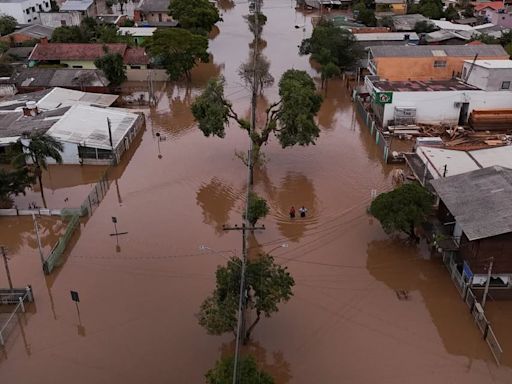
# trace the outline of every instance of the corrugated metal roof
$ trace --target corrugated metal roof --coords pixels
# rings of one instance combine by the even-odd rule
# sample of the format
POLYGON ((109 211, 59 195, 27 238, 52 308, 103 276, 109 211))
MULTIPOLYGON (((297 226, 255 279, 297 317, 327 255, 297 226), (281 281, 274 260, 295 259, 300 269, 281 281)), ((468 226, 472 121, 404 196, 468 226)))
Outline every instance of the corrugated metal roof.
POLYGON ((512 169, 494 166, 454 176, 430 181, 433 188, 452 214, 470 241, 491 237, 512 232, 512 184, 512 169))
POLYGON ((459 46, 455 45, 439 45, 429 46, 425 45, 417 46, 388 46, 370 47, 371 51, 374 57, 430 57, 434 56, 433 52, 443 50, 447 56, 460 57, 474 57, 477 53, 480 57, 485 56, 508 57, 508 55, 502 46, 496 44, 494 45, 463 45, 459 46))
POLYGON ((93 5, 94 1, 92 0, 67 0, 60 6, 60 10, 61 12, 70 11, 85 11, 90 7, 93 5))

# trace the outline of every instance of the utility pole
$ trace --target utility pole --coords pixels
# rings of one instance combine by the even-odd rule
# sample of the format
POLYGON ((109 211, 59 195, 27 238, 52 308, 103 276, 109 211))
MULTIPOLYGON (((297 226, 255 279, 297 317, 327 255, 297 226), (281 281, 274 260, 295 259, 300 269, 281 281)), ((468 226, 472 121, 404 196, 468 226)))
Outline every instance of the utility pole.
POLYGON ((240 382, 238 367, 238 363, 240 358, 240 345, 245 332, 245 275, 247 251, 247 242, 246 235, 247 231, 251 231, 257 229, 265 229, 265 226, 247 226, 244 222, 240 228, 237 224, 233 227, 223 226, 223 230, 230 231, 242 231, 242 245, 241 268, 241 279, 239 293, 239 303, 237 325, 233 374, 233 379, 232 383, 236 384, 240 382))
POLYGON ((111 148, 112 157, 114 165, 117 165, 117 156, 114 149, 113 142, 111 126, 111 122, 110 118, 107 118, 108 131, 109 135, 109 140, 111 148))
POLYGON ((0 250, 4 261, 4 264, 8 281, 9 287, 11 291, 13 290, 13 286, 10 273, 7 256, 6 255, 5 248, 4 246, 0 246, 0 250))
POLYGON ((486 284, 484 292, 481 306, 484 308, 486 303, 487 296, 488 294, 491 276, 494 258, 492 257, 491 256, 488 269, 487 278, 486 284))

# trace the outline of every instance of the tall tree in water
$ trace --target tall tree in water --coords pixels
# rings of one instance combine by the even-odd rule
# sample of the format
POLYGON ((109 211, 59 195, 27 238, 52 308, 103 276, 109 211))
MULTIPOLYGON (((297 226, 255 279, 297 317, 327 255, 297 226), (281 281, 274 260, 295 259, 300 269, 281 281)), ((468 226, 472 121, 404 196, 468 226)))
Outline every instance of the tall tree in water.
POLYGON ((363 49, 358 45, 356 40, 352 33, 344 29, 338 28, 330 21, 323 20, 314 29, 311 37, 303 40, 299 48, 299 54, 304 55, 311 54, 311 58, 315 61, 320 64, 323 83, 329 78, 341 72, 355 68, 358 62, 364 55, 363 49), (338 71, 334 68, 338 67, 338 71))
MULTIPOLYGON (((247 299, 246 308, 256 312, 256 317, 252 324, 248 327, 244 339, 244 343, 249 340, 252 331, 260 320, 262 315, 269 317, 278 310, 278 304, 288 301, 293 294, 292 289, 295 283, 287 268, 275 263, 273 257, 267 254, 263 254, 254 260, 247 260, 245 272, 245 290, 244 295, 247 299)), ((236 332, 241 272, 241 260, 233 256, 225 266, 219 266, 216 273, 216 287, 212 295, 207 298, 200 307, 199 322, 210 334, 218 335, 228 332, 236 332)))
POLYGON ((383 228, 386 233, 399 232, 405 232, 412 240, 417 240, 417 236, 415 233, 415 226, 421 224, 425 221, 427 216, 431 211, 434 200, 432 195, 423 187, 416 183, 407 183, 389 192, 380 194, 372 203, 370 207, 370 213, 379 220, 383 228))
MULTIPOLYGON (((274 384, 275 382, 273 378, 267 373, 259 368, 255 359, 251 356, 247 356, 242 358, 239 363, 238 372, 240 372, 240 379, 243 384, 274 384)), ((208 384, 231 384, 233 380, 234 358, 230 356, 221 359, 217 361, 215 367, 208 371, 205 376, 208 384)))
POLYGON ((266 119, 263 126, 257 127, 251 132, 249 121, 239 116, 234 110, 231 103, 224 95, 224 82, 220 79, 211 79, 203 92, 192 104, 192 112, 198 124, 200 130, 207 136, 225 137, 225 128, 228 124, 230 118, 236 121, 241 129, 246 131, 253 143, 253 164, 258 160, 261 146, 267 143, 271 134, 275 135, 283 148, 298 145, 305 145, 314 144, 319 135, 320 131, 314 119, 320 108, 323 99, 316 91, 315 85, 312 79, 305 71, 295 70, 288 70, 282 76, 279 83, 279 93, 280 99, 269 106, 266 111, 266 119))
POLYGON ((183 29, 158 29, 150 39, 146 40, 144 44, 156 61, 161 63, 166 70, 171 80, 178 80, 185 76, 190 82, 191 78, 191 71, 200 61, 205 63, 209 61, 208 46, 208 41, 207 37, 201 35, 197 35, 183 29))
POLYGON ((179 26, 192 32, 205 35, 209 33, 212 28, 217 22, 221 20, 218 10, 215 5, 208 0, 171 0, 169 7, 169 13, 173 18, 179 22, 179 26))
POLYGON ((63 144, 52 137, 41 132, 34 131, 29 135, 19 139, 16 145, 18 148, 19 153, 13 159, 13 163, 18 166, 27 164, 27 160, 30 160, 35 168, 33 172, 38 180, 44 207, 47 208, 46 200, 45 199, 42 180, 42 169, 47 169, 47 158, 51 158, 60 164, 62 160, 61 152, 63 151, 63 144), (24 143, 28 140, 28 144, 24 143))

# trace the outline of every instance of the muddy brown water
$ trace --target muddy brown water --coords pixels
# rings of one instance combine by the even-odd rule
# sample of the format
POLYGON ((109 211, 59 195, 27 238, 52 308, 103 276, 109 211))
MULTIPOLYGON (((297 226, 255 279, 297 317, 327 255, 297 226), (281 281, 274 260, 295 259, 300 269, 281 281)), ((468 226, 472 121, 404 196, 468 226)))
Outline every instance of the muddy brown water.
MULTIPOLYGON (((213 62, 195 70, 192 85, 169 85, 156 108, 147 111, 147 127, 135 152, 126 158, 109 192, 93 216, 82 225, 80 236, 62 267, 46 279, 41 274, 37 250, 30 236, 30 220, 0 218, 2 238, 16 251, 10 262, 15 285, 33 284, 36 302, 9 336, 7 347, 0 353, 0 378, 3 383, 203 383, 205 373, 221 355, 233 351, 233 336, 208 336, 195 319, 201 301, 214 289, 214 269, 232 255, 240 255, 241 235, 222 231, 222 225, 240 223, 246 185, 246 171, 233 152, 248 148, 247 136, 232 124, 225 139, 206 138, 195 127, 188 107, 210 76, 223 73, 227 82, 226 92, 240 115, 249 113, 249 93, 237 75, 237 68, 248 56, 250 35, 242 16, 247 13, 247 4, 223 1, 223 22, 210 46, 213 62), (117 248, 110 217, 117 216, 119 231, 129 232, 119 237, 117 248), (80 292, 80 319, 69 295, 70 289, 80 292), (157 145, 156 131, 166 138, 157 145)), ((280 262, 288 266, 295 279, 294 297, 270 319, 263 319, 254 331, 254 341, 243 351, 257 357, 261 365, 275 377, 277 383, 507 383, 512 381, 509 363, 497 368, 440 260, 431 260, 426 246, 411 247, 384 234, 378 223, 366 214, 372 188, 382 192, 390 188, 390 167, 381 163, 381 153, 358 118, 341 83, 333 80, 318 119, 323 131, 315 147, 280 149, 274 138, 264 149, 267 161, 256 173, 255 189, 269 201, 271 213, 263 222, 267 227, 251 238, 251 249, 271 251, 280 262), (306 206, 310 211, 305 219, 288 220, 289 206, 306 206), (407 291, 407 300, 400 300, 396 291, 407 291)), ((264 10, 269 19, 263 33, 267 43, 264 51, 271 61, 271 71, 276 79, 289 67, 304 69, 316 77, 306 57, 297 57, 297 44, 311 31, 310 16, 295 11, 293 1, 265 0, 264 10), (294 25, 305 25, 305 31, 294 25)), ((263 104, 276 99, 276 87, 265 90, 263 104)), ((5 276, 0 268, 0 283, 5 286, 5 276)), ((510 309, 498 313, 510 319, 510 309)), ((58 182, 65 186, 67 177, 58 182)))

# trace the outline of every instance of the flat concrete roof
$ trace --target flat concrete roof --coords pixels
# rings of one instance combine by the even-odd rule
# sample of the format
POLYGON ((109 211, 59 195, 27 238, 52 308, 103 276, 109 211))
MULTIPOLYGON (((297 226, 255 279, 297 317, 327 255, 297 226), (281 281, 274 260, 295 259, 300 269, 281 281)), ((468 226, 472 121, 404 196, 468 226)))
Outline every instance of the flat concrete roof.
POLYGON ((501 146, 503 147, 490 148, 475 150, 469 152, 471 156, 475 159, 482 168, 493 166, 500 166, 512 169, 512 146, 501 146))
POLYGON ((133 36, 148 37, 152 36, 157 29, 156 27, 120 27, 119 30, 119 34, 123 35, 127 35, 128 34, 133 36))
POLYGON ((479 169, 481 168, 467 152, 433 147, 419 146, 416 151, 422 161, 428 164, 428 169, 431 173, 434 179, 442 178, 443 176, 447 177, 468 172, 479 169), (446 166, 446 173, 445 170, 445 164, 446 166))
POLYGON ((112 139, 114 148, 117 148, 127 133, 135 124, 139 116, 133 113, 123 111, 118 109, 106 108, 100 108, 92 106, 82 105, 75 105, 56 123, 46 133, 60 141, 65 142, 86 145, 84 146, 101 149, 111 149, 107 119, 109 119, 111 124, 112 139))
POLYGON ((386 33, 358 33, 353 35, 357 41, 399 41, 415 40, 419 40, 419 36, 414 32, 388 32, 386 33), (404 37, 408 36, 407 40, 404 37))
POLYGON ((412 81, 388 81, 384 80, 374 81, 372 83, 376 88, 382 91, 405 92, 428 92, 451 91, 458 91, 479 90, 479 88, 456 79, 450 79, 448 80, 412 81))

